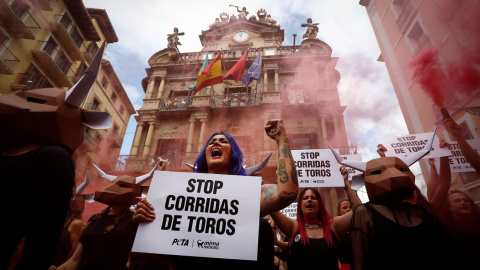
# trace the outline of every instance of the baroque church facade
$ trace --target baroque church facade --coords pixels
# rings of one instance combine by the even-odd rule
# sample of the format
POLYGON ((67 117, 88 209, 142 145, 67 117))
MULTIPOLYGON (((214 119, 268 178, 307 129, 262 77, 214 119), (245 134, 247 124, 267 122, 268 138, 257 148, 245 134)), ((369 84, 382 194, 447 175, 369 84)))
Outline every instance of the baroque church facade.
MULTIPOLYGON (((317 38, 318 27, 310 19, 301 26, 308 27, 299 46, 283 46, 284 31, 265 10, 260 9, 255 16, 248 17, 242 12, 236 16, 223 13, 199 36, 203 49, 198 52, 179 53, 178 49, 180 34, 177 29, 169 37, 169 46, 151 56, 148 62, 147 75, 141 83, 146 93, 142 108, 138 110, 136 130, 130 154, 121 158, 116 170, 129 171, 143 171, 160 157, 169 160, 168 171, 192 171, 185 163, 192 164, 211 134, 216 131, 226 131, 234 137, 244 153, 245 166, 249 167, 259 163, 272 152, 277 152, 275 142, 265 134, 264 125, 269 119, 283 119, 292 150, 328 148, 327 143, 340 150, 340 154, 353 154, 354 148, 348 145, 343 114, 347 107, 341 106, 337 87, 341 75, 335 68, 338 58, 332 56, 331 46, 317 38), (263 64, 261 82, 252 80, 246 89, 240 81, 226 80, 222 83, 206 87, 194 95, 189 86, 194 84, 205 57, 212 61, 218 54, 222 53, 222 68, 224 76, 246 51, 247 55, 246 70, 261 51, 263 64)), ((321 188, 323 195, 331 213, 336 213, 336 202, 345 196, 343 188, 321 188)), ((264 183, 274 183, 276 179, 276 153, 274 153, 266 168, 257 173, 262 176, 264 183)))

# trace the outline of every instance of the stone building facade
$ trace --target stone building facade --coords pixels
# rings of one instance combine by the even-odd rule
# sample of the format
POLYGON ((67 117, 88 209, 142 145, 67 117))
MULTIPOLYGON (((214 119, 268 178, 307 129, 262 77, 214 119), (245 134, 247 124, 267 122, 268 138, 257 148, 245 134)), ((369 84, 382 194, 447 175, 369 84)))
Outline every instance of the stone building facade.
MULTIPOLYGON (((142 82, 146 93, 143 105, 138 111, 136 132, 129 157, 123 156, 119 164, 118 170, 138 171, 145 166, 151 166, 159 156, 170 161, 169 170, 191 171, 184 163, 192 164, 212 132, 224 130, 233 135, 244 153, 246 166, 258 164, 271 152, 276 150, 275 142, 265 135, 264 126, 267 120, 277 118, 284 119, 292 149, 311 149, 328 148, 327 143, 340 150, 342 154, 349 154, 343 114, 346 108, 340 104, 337 86, 341 76, 335 68, 338 58, 332 56, 332 50, 328 44, 316 38, 316 32, 312 33, 297 46, 284 46, 284 29, 262 8, 256 15, 249 18, 222 13, 199 37, 203 48, 200 52, 179 53, 178 47, 170 46, 155 53, 148 61, 147 76, 142 82), (235 64, 247 50, 246 71, 256 56, 262 51, 263 68, 261 82, 252 80, 246 89, 240 81, 227 80, 220 84, 204 88, 192 97, 193 90, 188 87, 195 83, 205 56, 211 61, 221 52, 223 75, 235 64)), ((276 154, 274 154, 267 167, 260 172, 265 183, 275 183, 276 154)), ((323 190, 328 205, 335 205, 339 198, 344 197, 343 189, 328 188, 323 190)))

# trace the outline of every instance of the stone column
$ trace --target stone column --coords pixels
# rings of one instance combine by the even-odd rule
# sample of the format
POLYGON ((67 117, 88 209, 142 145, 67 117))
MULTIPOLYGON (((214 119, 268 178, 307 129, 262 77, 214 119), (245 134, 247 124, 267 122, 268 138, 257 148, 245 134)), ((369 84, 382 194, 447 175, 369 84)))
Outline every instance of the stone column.
POLYGON ((201 119, 201 127, 199 140, 198 145, 198 151, 199 153, 202 149, 204 145, 203 145, 205 137, 205 136, 204 132, 205 134, 206 119, 201 119))
POLYGON ((148 156, 150 149, 151 142, 153 134, 154 126, 154 122, 150 122, 149 125, 149 127, 145 143, 145 145, 143 150, 143 154, 144 156, 148 156))
POLYGON ((149 80, 148 87, 147 85, 146 97, 147 99, 152 98, 153 90, 155 82, 155 77, 152 76, 149 80))
POLYGON ((264 78, 263 82, 264 86, 264 92, 268 92, 268 70, 264 69, 264 78))
POLYGON ((192 152, 193 140, 194 127, 195 119, 191 118, 189 120, 190 124, 188 136, 187 141, 187 145, 186 152, 192 152))
POLYGON ((339 137, 338 122, 338 117, 336 116, 333 117, 334 131, 334 136, 336 139, 337 144, 339 141, 339 137))
POLYGON ((157 94, 157 98, 161 98, 163 93, 165 82, 165 76, 163 76, 161 77, 161 81, 157 94))
POLYGON ((274 82, 275 88, 275 92, 278 92, 279 90, 279 78, 278 69, 275 70, 274 82))
POLYGON ((325 147, 327 142, 327 132, 325 116, 322 116, 321 120, 322 136, 323 144, 325 144, 321 147, 325 147))
POLYGON ((142 135, 143 130, 143 126, 141 122, 137 124, 137 129, 135 134, 134 139, 130 153, 130 155, 137 155, 138 151, 138 150, 140 139, 142 135))

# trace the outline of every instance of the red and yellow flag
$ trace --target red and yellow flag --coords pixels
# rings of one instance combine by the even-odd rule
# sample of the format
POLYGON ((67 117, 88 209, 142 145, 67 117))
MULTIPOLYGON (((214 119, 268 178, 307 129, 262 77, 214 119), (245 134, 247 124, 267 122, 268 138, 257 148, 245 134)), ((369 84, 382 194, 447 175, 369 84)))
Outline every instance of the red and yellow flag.
POLYGON ((197 93, 202 89, 205 87, 217 84, 222 82, 223 79, 221 67, 221 52, 202 72, 198 75, 196 83, 196 87, 194 91, 193 95, 197 93))

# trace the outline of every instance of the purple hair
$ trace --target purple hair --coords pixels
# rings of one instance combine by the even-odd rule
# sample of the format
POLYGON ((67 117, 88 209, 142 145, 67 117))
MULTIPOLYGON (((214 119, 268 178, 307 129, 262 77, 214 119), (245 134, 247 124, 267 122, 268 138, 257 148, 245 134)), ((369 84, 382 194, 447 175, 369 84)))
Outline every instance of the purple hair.
POLYGON ((333 245, 332 238, 331 229, 330 227, 332 219, 326 209, 321 196, 317 189, 310 188, 306 188, 301 190, 297 198, 297 229, 294 235, 300 233, 301 238, 301 242, 305 245, 309 244, 309 240, 306 231, 304 223, 304 217, 301 206, 302 201, 304 195, 307 190, 311 190, 315 195, 319 204, 319 210, 320 210, 317 214, 317 218, 321 221, 323 229, 323 233, 324 237, 328 244, 333 245))
POLYGON ((213 133, 207 141, 204 147, 197 158, 194 164, 194 172, 203 173, 208 173, 208 169, 206 157, 206 151, 209 142, 214 136, 222 134, 227 138, 231 147, 231 158, 229 168, 229 175, 246 175, 245 170, 242 165, 243 161, 243 154, 233 137, 225 131, 221 132, 217 132, 213 133))

